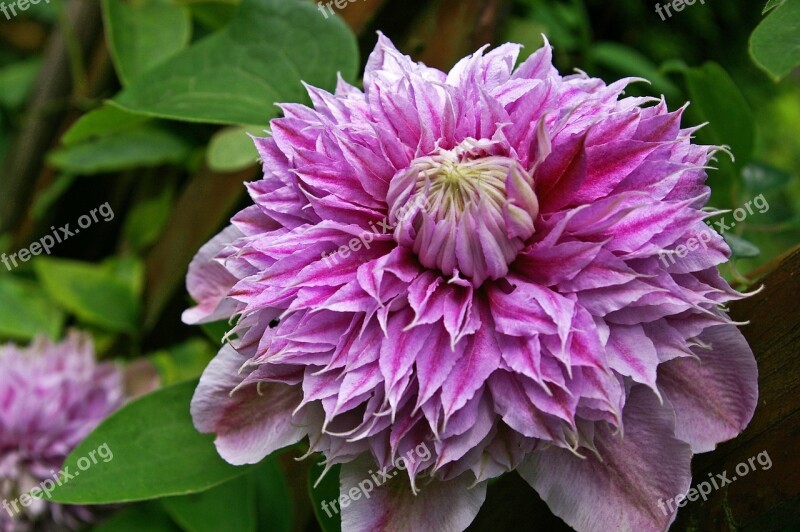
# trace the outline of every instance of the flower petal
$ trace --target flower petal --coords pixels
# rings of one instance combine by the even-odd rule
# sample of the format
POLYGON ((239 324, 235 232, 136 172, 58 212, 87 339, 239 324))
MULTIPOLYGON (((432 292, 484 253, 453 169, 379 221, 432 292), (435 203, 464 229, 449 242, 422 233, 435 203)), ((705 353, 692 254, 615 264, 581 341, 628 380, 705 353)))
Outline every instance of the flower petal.
POLYGON ((551 447, 543 451, 536 451, 517 469, 523 477, 539 493, 554 513, 579 532, 616 530, 625 531, 665 530, 674 518, 667 509, 661 510, 658 502, 688 492, 691 480, 690 462, 692 455, 689 445, 673 437, 674 418, 670 408, 660 406, 654 395, 645 386, 636 386, 632 391, 624 412, 624 438, 614 434, 604 425, 595 431, 594 442, 601 458, 591 454, 582 459, 563 449, 551 447))
POLYGON ((231 393, 241 381, 238 371, 246 359, 227 344, 205 370, 192 400, 191 411, 195 426, 201 432, 218 434, 215 442, 219 454, 232 465, 256 464, 274 451, 295 443, 304 437, 308 431, 303 425, 301 416, 292 417, 292 412, 302 400, 302 393, 298 387, 274 383, 263 383, 258 386, 249 386, 231 393))
POLYGON ((475 478, 469 472, 449 481, 435 480, 420 486, 420 493, 414 494, 408 480, 398 475, 376 489, 370 475, 374 467, 369 459, 361 459, 342 466, 341 477, 341 495, 347 499, 342 506, 342 532, 378 531, 383 532, 406 532, 411 531, 460 532, 466 529, 476 516, 485 499, 487 482, 483 482, 471 487, 475 478), (367 492, 367 486, 375 491, 367 492))
POLYGON ((757 404, 758 392, 757 386, 758 374, 755 357, 740 331, 733 324, 708 328, 699 337, 700 342, 711 344, 711 350, 695 348, 694 352, 700 359, 684 357, 673 360, 659 366, 658 384, 665 396, 673 405, 676 415, 676 436, 692 445, 693 451, 697 453, 713 450, 718 443, 732 438, 741 433, 751 420, 757 404))

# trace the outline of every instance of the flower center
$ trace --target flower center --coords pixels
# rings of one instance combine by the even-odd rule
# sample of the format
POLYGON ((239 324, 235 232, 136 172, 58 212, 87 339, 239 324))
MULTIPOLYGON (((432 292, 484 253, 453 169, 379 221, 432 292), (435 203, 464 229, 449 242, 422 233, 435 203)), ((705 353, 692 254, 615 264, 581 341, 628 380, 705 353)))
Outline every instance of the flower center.
POLYGON ((395 175, 389 189, 390 220, 395 228, 395 239, 401 244, 413 249, 425 267, 438 269, 448 275, 459 273, 478 286, 488 279, 502 278, 528 238, 534 234, 534 222, 538 213, 538 202, 534 192, 532 176, 514 159, 501 154, 496 142, 468 139, 452 150, 441 150, 436 154, 415 159, 408 168, 395 175))

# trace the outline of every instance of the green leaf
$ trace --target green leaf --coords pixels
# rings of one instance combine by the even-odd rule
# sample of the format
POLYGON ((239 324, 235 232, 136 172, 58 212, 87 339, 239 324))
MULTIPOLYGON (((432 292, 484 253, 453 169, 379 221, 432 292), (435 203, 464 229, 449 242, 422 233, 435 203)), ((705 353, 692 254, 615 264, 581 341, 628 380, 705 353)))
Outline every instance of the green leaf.
POLYGON ((339 481, 341 466, 337 465, 331 468, 315 488, 314 486, 325 469, 317 463, 310 468, 308 486, 310 500, 319 524, 324 532, 341 532, 341 518, 339 511, 338 501, 340 494, 340 488, 339 481), (337 500, 335 508, 330 504, 337 500))
POLYGON ((42 61, 38 58, 28 60, 14 63, 1 69, 0 70, 0 105, 13 109, 21 107, 29 93, 29 90, 37 75, 42 61))
POLYGON ((114 172, 130 168, 146 166, 157 166, 170 163, 177 164, 185 160, 191 151, 191 145, 182 137, 164 129, 151 125, 146 125, 134 129, 57 149, 48 156, 49 164, 65 172, 81 175, 87 175, 114 172))
POLYGON ((333 88, 338 70, 346 77, 353 78, 358 63, 356 39, 338 16, 327 19, 321 16, 313 4, 297 0, 243 0, 230 26, 202 40, 134 80, 114 101, 117 105, 132 112, 180 120, 238 125, 260 123, 277 113, 276 102, 305 100, 306 96, 300 80, 304 80, 312 85, 333 88))
POLYGON ((228 481, 248 471, 248 467, 235 467, 220 459, 213 443, 213 435, 201 434, 194 428, 189 410, 191 399, 198 381, 190 381, 164 388, 129 403, 105 420, 70 454, 64 464, 71 472, 80 474, 55 489, 51 500, 69 504, 104 504, 128 502, 201 492, 228 481), (106 445, 114 457, 107 461, 101 460, 87 468, 85 459, 106 445), (78 462, 84 465, 83 471, 78 462))
POLYGON ((239 1, 237 0, 225 0, 221 1, 207 0, 184 0, 191 12, 194 19, 203 30, 212 31, 220 30, 229 24, 235 15, 239 1))
POLYGON ((750 242, 740 237, 730 233, 724 233, 723 237, 730 247, 734 258, 751 258, 758 257, 761 252, 757 246, 750 242))
MULTIPOLYGON (((161 500, 168 513, 186 532, 217 532, 223 530, 229 530, 239 532, 256 532, 256 513, 255 480, 249 475, 243 475, 202 493, 166 498, 161 500)), ((263 499, 259 504, 268 504, 271 502, 263 499)))
POLYGON ((742 178, 749 191, 756 192, 760 192, 782 188, 790 183, 793 177, 792 174, 786 172, 765 163, 755 161, 742 168, 742 178))
POLYGON ((150 361, 154 364, 164 384, 171 384, 198 378, 215 355, 216 351, 205 340, 193 339, 179 345, 168 349, 161 350, 149 356, 150 361))
POLYGON ((0 278, 0 337, 22 340, 30 340, 38 334, 43 334, 55 340, 60 335, 65 318, 62 312, 55 306, 37 284, 18 279, 10 275, 2 274, 0 278))
POLYGON ((247 133, 264 136, 263 128, 251 127, 253 128, 230 127, 217 132, 212 138, 208 148, 207 159, 209 167, 214 171, 223 172, 232 172, 244 169, 250 166, 255 165, 258 159, 258 154, 253 142, 247 133))
MULTIPOLYGON (((96 265, 68 260, 48 258, 40 258, 33 262, 34 268, 43 286, 56 302, 85 322, 111 331, 133 333, 137 330, 139 307, 137 292, 141 290, 141 279, 135 280, 135 273, 126 273, 112 270, 108 265, 96 265)), ((142 276, 140 267, 138 276, 142 276)))
POLYGON ((268 530, 272 532, 289 532, 293 531, 294 511, 292 499, 282 471, 274 457, 269 457, 256 468, 250 475, 254 477, 256 490, 257 512, 259 530, 268 530))
POLYGON ((740 168, 750 160, 753 152, 755 140, 755 125, 753 115, 744 97, 735 83, 721 66, 713 62, 707 62, 703 66, 686 70, 685 75, 692 105, 691 109, 701 120, 710 123, 697 133, 701 142, 718 145, 726 145, 730 147, 736 159, 735 167, 740 168))
POLYGON ((102 0, 103 16, 112 58, 121 81, 126 85, 146 71, 160 64, 177 53, 189 44, 191 37, 191 18, 188 8, 165 0, 138 0, 131 2, 120 0, 102 0))
POLYGON ((780 80, 800 64, 800 0, 787 0, 778 6, 757 26, 750 39, 750 53, 755 63, 776 81, 780 80))
POLYGON ((62 145, 69 146, 95 138, 123 132, 153 119, 136 114, 127 112, 113 105, 106 105, 81 116, 62 138, 62 145))
POLYGON ((132 247, 135 252, 140 253, 156 242, 163 231, 172 213, 174 190, 170 187, 166 187, 156 196, 145 200, 135 205, 131 210, 126 220, 123 230, 124 239, 132 247))
POLYGON ((584 48, 589 41, 590 26, 585 7, 580 0, 571 0, 567 2, 554 2, 547 0, 521 0, 520 4, 525 5, 527 14, 525 20, 531 29, 538 25, 541 29, 532 34, 538 37, 542 33, 546 34, 549 40, 559 49, 574 51, 584 48))
POLYGON ((76 180, 76 176, 69 174, 61 174, 50 184, 44 192, 37 197, 31 209, 31 214, 34 220, 38 221, 44 218, 58 201, 68 190, 76 180))
POLYGON ((180 532, 181 530, 172 520, 161 505, 156 502, 146 502, 127 507, 96 527, 92 528, 92 532, 180 532))
POLYGON ((765 14, 771 10, 783 4, 786 0, 769 0, 762 11, 762 15, 765 14))
POLYGON ((598 42, 589 47, 587 51, 587 57, 599 64, 606 67, 623 76, 634 76, 644 78, 651 82, 654 90, 664 94, 668 97, 673 97, 679 93, 679 88, 665 76, 659 72, 658 67, 646 56, 634 49, 621 44, 610 42, 598 42))

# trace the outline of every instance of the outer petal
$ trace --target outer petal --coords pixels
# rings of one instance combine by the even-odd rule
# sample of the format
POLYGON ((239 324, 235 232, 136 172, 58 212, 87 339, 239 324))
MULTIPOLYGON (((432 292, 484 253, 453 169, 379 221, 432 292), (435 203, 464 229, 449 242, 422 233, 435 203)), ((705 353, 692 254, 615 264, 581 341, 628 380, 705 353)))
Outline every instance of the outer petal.
POLYGON ((676 436, 691 444, 694 453, 706 452, 714 449, 718 443, 732 438, 742 432, 752 418, 757 402, 758 394, 757 383, 758 371, 753 353, 739 330, 733 324, 708 328, 698 337, 702 342, 711 344, 711 350, 694 349, 700 360, 681 358, 673 360, 659 367, 658 383, 665 396, 673 405, 676 415, 676 436))
POLYGON ((371 460, 363 459, 344 465, 341 472, 341 494, 349 496, 349 501, 342 505, 342 532, 426 532, 460 532, 466 529, 476 516, 485 499, 487 483, 483 482, 471 487, 475 478, 469 472, 449 481, 435 480, 419 486, 420 492, 415 495, 404 475, 397 475, 385 484, 368 494, 364 487, 368 483, 373 486, 370 475, 371 460))
POLYGON ((223 248, 243 235, 235 226, 229 226, 201 248, 190 264, 187 279, 187 290, 199 305, 183 312, 183 321, 188 324, 206 323, 228 318, 232 315, 234 306, 232 302, 226 302, 228 293, 238 280, 221 264, 214 260, 223 248))
POLYGON ((302 400, 302 393, 298 387, 272 383, 263 383, 258 387, 248 386, 230 393, 243 380, 237 373, 246 359, 227 344, 205 370, 192 400, 191 411, 195 426, 201 432, 218 434, 215 442, 219 454, 231 464, 240 465, 257 463, 274 451, 297 442, 307 434, 308 430, 303 426, 302 419, 292 417, 292 412, 302 400))
POLYGON ((579 532, 588 531, 664 531, 674 518, 666 508, 663 512, 659 507, 659 501, 687 493, 691 479, 690 463, 692 455, 689 445, 673 437, 674 418, 670 408, 660 406, 653 393, 644 386, 636 386, 632 390, 624 412, 624 439, 611 433, 606 426, 597 427, 594 442, 602 461, 592 454, 582 460, 566 450, 553 447, 543 451, 536 451, 518 468, 519 472, 537 491, 554 513, 579 532))

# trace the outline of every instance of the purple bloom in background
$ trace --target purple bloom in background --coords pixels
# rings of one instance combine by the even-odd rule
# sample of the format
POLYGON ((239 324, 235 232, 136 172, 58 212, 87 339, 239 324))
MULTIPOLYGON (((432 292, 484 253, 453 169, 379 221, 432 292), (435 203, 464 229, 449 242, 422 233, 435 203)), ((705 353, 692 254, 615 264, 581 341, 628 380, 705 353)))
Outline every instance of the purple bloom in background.
POLYGON ((691 457, 739 434, 751 419, 757 400, 757 370, 753 354, 721 306, 740 297, 716 272, 731 251, 717 234, 677 260, 659 260, 660 255, 706 231, 706 167, 719 148, 691 144, 692 131, 680 127, 682 110, 669 112, 663 99, 622 97, 630 78, 610 85, 582 73, 561 77, 553 66, 549 44, 514 69, 520 46, 511 44, 464 58, 447 74, 409 60, 382 35, 364 74, 364 92, 341 81, 334 95, 308 86, 313 105, 283 104, 284 117, 271 122, 271 137, 255 139, 264 165, 264 179, 247 185, 254 204, 238 214, 230 226, 201 250, 190 268, 187 287, 198 304, 183 317, 191 324, 238 317, 230 340, 204 373, 191 407, 196 427, 216 436, 217 451, 232 464, 253 463, 308 436, 311 451, 324 453, 327 465, 342 463, 341 488, 343 495, 400 457, 415 456, 402 475, 341 508, 343 530, 464 530, 484 502, 488 480, 516 469, 566 523, 578 530, 661 530, 675 518, 657 504, 689 490, 691 457), (424 445, 431 452, 410 454, 424 445))
POLYGON ((66 457, 101 421, 121 405, 123 394, 122 374, 114 364, 96 364, 91 338, 73 331, 63 342, 55 344, 43 338, 37 339, 27 348, 20 348, 11 344, 0 346, 0 504, 0 532, 22 532, 35 529, 54 530, 77 529, 92 518, 92 512, 86 507, 64 506, 37 499, 27 508, 18 499, 58 473, 66 457))

